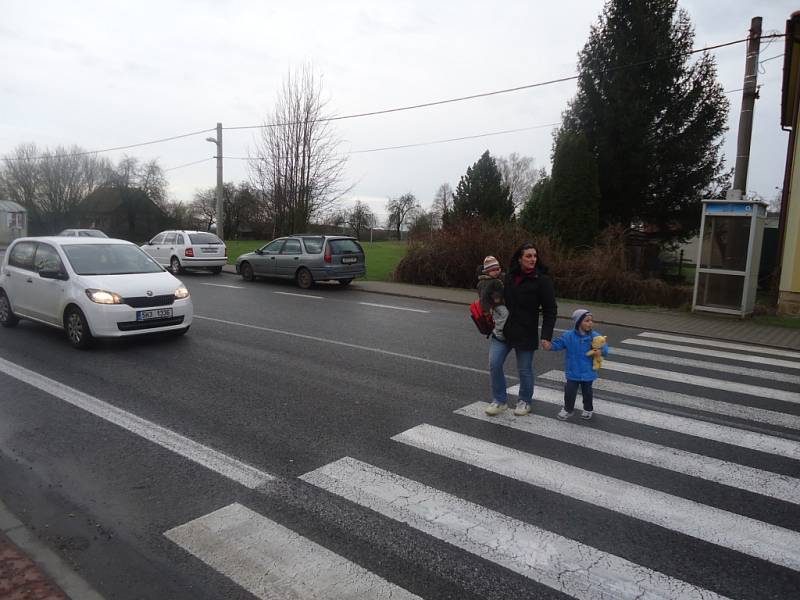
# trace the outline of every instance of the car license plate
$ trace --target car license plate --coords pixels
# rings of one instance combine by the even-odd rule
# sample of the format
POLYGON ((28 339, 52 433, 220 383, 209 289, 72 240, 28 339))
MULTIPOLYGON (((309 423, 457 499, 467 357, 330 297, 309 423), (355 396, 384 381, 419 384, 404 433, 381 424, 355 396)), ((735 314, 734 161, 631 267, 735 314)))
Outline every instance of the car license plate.
POLYGON ((218 253, 218 249, 213 247, 203 247, 205 248, 201 248, 201 252, 204 253, 212 254, 216 254, 218 253))
POLYGON ((170 318, 173 316, 173 308, 158 308, 160 309, 142 310, 137 311, 136 316, 136 321, 143 321, 155 319, 170 318))
POLYGON ((358 259, 354 256, 344 256, 346 257, 342 257, 341 262, 344 264, 356 263, 358 259))

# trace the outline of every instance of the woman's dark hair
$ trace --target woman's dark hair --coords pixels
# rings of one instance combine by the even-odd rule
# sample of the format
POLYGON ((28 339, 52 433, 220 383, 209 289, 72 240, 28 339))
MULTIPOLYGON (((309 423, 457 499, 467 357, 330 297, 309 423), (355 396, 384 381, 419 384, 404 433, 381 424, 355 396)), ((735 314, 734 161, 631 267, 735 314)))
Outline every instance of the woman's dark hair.
POLYGON ((527 250, 532 249, 536 250, 537 256, 537 260, 535 270, 540 273, 547 273, 547 267, 543 264, 541 255, 536 245, 530 242, 526 242, 521 245, 514 253, 511 258, 509 266, 509 273, 518 274, 521 272, 521 267, 519 261, 523 253, 527 250))

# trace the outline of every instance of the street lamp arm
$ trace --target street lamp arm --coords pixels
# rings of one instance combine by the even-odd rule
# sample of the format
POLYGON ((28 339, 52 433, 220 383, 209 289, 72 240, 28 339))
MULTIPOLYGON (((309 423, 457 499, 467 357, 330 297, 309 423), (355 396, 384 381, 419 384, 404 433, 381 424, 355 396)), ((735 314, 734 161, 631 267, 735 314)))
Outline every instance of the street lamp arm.
POLYGON ((211 142, 217 144, 218 144, 218 140, 216 138, 208 137, 207 137, 205 141, 211 142))

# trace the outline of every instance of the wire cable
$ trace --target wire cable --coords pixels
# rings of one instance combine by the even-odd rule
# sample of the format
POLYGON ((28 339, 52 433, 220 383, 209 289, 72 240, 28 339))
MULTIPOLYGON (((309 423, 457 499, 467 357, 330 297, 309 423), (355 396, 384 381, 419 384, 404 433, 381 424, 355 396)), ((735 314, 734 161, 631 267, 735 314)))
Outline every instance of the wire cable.
MULTIPOLYGON (((580 75, 573 75, 535 83, 487 92, 393 108, 318 119, 310 122, 324 122, 358 118, 418 109, 487 97, 541 87, 578 79, 580 75)), ((194 132, 138 143, 95 150, 57 155, 63 157, 82 156, 129 149, 171 141, 215 131, 215 127, 194 132)), ((687 56, 697 53, 704 52, 738 44, 749 41, 749 37, 744 39, 736 40, 675 54, 658 56, 635 63, 613 67, 605 72, 613 72, 636 67, 677 56, 687 56)), ((265 128, 294 125, 300 122, 281 123, 228 127, 222 128, 228 130, 259 129, 265 128)), ((8 161, 35 160, 48 158, 53 155, 43 155, 34 157, 3 157, 8 161)), ((769 40, 785 37, 785 34, 776 33, 760 37, 769 40)))
POLYGON ((179 169, 197 164, 209 161, 214 159, 217 157, 208 157, 203 159, 183 164, 177 166, 164 169, 162 170, 165 172, 171 171, 179 169))

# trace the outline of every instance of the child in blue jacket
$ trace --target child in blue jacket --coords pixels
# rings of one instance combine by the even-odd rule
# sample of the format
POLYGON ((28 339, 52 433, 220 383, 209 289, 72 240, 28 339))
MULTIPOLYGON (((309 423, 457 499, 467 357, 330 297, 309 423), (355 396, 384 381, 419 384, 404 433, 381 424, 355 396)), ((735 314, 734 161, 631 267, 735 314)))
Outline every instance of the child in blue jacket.
POLYGON ((593 368, 593 358, 598 355, 607 356, 608 352, 608 345, 604 344, 601 349, 592 350, 592 339, 600 334, 593 330, 593 316, 587 309, 577 309, 573 313, 574 328, 544 347, 545 349, 555 351, 566 350, 565 363, 566 382, 564 392, 564 406, 557 416, 560 420, 565 420, 572 416, 575 404, 578 387, 580 386, 583 404, 582 419, 589 420, 593 415, 593 400, 592 383, 598 377, 597 373, 593 368))

